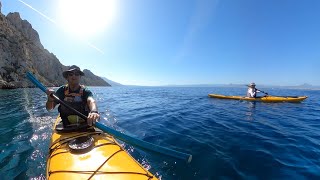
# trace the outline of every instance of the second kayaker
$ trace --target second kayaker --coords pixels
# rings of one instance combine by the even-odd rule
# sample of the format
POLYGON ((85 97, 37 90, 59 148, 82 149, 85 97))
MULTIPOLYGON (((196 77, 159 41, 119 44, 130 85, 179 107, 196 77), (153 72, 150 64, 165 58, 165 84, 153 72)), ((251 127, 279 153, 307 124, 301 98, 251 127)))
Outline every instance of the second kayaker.
MULTIPOLYGON (((50 110, 54 109, 57 103, 49 94, 54 93, 59 97, 59 99, 63 101, 68 105, 72 107, 83 114, 88 117, 87 120, 88 125, 91 126, 100 118, 95 100, 93 98, 92 92, 84 86, 80 84, 80 78, 85 75, 78 66, 72 65, 70 68, 62 73, 63 77, 67 80, 68 84, 60 87, 56 92, 52 89, 48 89, 47 93, 48 97, 46 104, 46 110, 50 110)), ((61 104, 58 108, 63 124, 63 127, 66 127, 71 124, 76 124, 85 123, 85 120, 78 116, 73 112, 67 108, 62 105, 61 104)))
MULTIPOLYGON (((263 92, 259 90, 255 88, 256 86, 256 84, 255 83, 251 83, 248 85, 247 96, 247 97, 254 98, 258 97, 257 96, 257 93, 261 92, 263 92)), ((262 93, 265 93, 267 96, 268 94, 264 92, 262 93)))

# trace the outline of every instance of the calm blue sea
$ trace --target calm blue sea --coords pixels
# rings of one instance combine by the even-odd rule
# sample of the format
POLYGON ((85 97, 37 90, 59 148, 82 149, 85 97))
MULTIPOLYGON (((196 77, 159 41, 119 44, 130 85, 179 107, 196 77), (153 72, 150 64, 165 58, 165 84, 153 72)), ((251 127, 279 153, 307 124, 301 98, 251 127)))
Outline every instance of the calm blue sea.
MULTIPOLYGON (((211 99, 206 96, 210 93, 230 95, 245 95, 246 88, 200 87, 91 87, 96 99, 102 116, 103 123, 129 135, 166 147, 192 154, 194 159, 190 164, 165 156, 143 151, 129 145, 125 145, 126 149, 141 163, 161 179, 304 179, 320 179, 320 90, 262 89, 272 95, 305 95, 310 97, 301 103, 256 103, 243 101, 211 99)), ((46 97, 39 89, 17 89, 15 90, 0 90, 0 179, 45 179, 46 157, 52 130, 51 129, 58 111, 48 112, 44 109, 46 97)))

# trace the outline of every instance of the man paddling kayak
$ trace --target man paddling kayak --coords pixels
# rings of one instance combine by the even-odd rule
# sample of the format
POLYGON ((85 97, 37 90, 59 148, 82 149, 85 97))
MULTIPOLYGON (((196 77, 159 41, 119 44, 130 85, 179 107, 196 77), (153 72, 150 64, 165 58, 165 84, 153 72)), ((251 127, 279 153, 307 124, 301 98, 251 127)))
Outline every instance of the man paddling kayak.
MULTIPOLYGON (((54 98, 50 96, 54 92, 59 98, 72 107, 81 113, 88 117, 87 120, 87 125, 91 126, 98 120, 100 116, 99 117, 97 106, 95 101, 93 98, 92 92, 84 86, 80 84, 80 78, 85 75, 78 66, 72 65, 70 68, 62 73, 63 77, 68 81, 68 84, 60 87, 56 92, 52 89, 48 89, 46 93, 47 93, 48 97, 46 104, 46 108, 48 111, 54 109, 58 102, 54 101, 54 98)), ((63 123, 63 127, 66 127, 72 124, 80 124, 85 123, 85 120, 80 117, 75 113, 64 106, 59 105, 58 109, 63 123)))
POLYGON ((269 94, 255 88, 256 84, 255 83, 251 83, 248 85, 247 96, 247 97, 254 98, 256 98, 257 94, 257 93, 261 92, 267 95, 269 94))
MULTIPOLYGON (((169 148, 157 145, 141 140, 134 138, 123 133, 115 130, 104 125, 100 122, 96 121, 94 125, 96 127, 109 135, 106 136, 113 136, 117 138, 134 146, 139 147, 143 149, 169 156, 179 159, 186 160, 189 164, 192 160, 192 156, 193 155, 173 150, 169 148)), ((29 72, 27 72, 26 75, 27 78, 42 91, 48 93, 48 88, 46 87, 29 72)), ((77 111, 58 98, 55 94, 51 94, 50 97, 53 97, 56 102, 58 102, 74 112, 84 119, 87 119, 88 117, 77 111)), ((69 131, 69 133, 59 136, 53 135, 52 137, 58 138, 69 141, 78 137, 73 135, 73 138, 64 139, 66 135, 67 136, 75 133, 69 131)), ((120 164, 125 166, 125 168, 130 168, 131 170, 129 174, 132 174, 132 166, 125 162, 124 164, 123 159, 125 158, 121 158, 120 164)), ((51 143, 55 143, 55 145, 50 145, 50 153, 52 148, 61 147, 57 140, 52 139, 51 143)), ((58 123, 62 120, 58 116, 55 126, 55 134, 60 133, 57 129, 58 123)), ((94 141, 97 143, 105 145, 113 145, 113 143, 104 143, 100 141, 94 141)), ((106 161, 102 163, 106 165, 111 168, 118 165, 112 163, 111 167, 106 161)), ((73 163, 78 165, 73 167, 77 168, 82 166, 78 164, 75 160, 73 163)), ((107 156, 115 154, 108 154, 103 149, 103 154, 107 156)), ((92 159, 92 158, 84 158, 81 156, 82 160, 88 159, 92 159)), ((49 167, 51 163, 47 163, 47 171, 49 167)), ((88 163, 84 163, 86 164, 82 167, 88 167, 88 163)), ((61 172, 61 168, 58 166, 54 166, 59 168, 59 172, 61 172)), ((93 158, 93 159, 94 161, 101 158, 93 158)), ((62 161, 57 161, 60 163, 66 159, 65 157, 62 161)), ((113 172, 107 171, 113 176, 113 172)), ((117 148, 116 153, 121 151, 117 148)), ((89 144, 83 144, 88 147, 89 144)), ((69 170, 67 173, 73 172, 69 170)), ((98 172, 94 170, 94 174, 98 172)), ((108 147, 107 150, 112 149, 108 147)), ((59 154, 65 154, 60 152, 59 152, 59 154)), ((50 174, 53 172, 49 170, 50 174)), ((120 149, 123 148, 119 145, 120 149)), ((110 161, 110 158, 106 159, 110 161)), ((98 168, 101 170, 101 166, 98 168)), ((122 169, 121 172, 125 172, 122 169)), ((64 177, 59 179, 65 179, 64 177)), ((85 171, 80 171, 83 173, 85 171)), ((103 134, 97 133, 103 135, 103 134)), ((83 135, 86 136, 86 134, 83 135)))
MULTIPOLYGON (((157 177, 152 174, 135 160, 114 138, 118 137, 125 142, 129 142, 133 145, 149 150, 181 159, 186 159, 189 163, 192 159, 192 155, 176 151, 134 138, 107 127, 99 122, 94 123, 95 128, 84 125, 72 125, 65 128, 63 127, 61 116, 58 116, 54 126, 47 156, 46 173, 46 179, 50 180, 65 179, 71 180, 86 179, 112 179, 157 180, 157 177)), ((65 95, 65 99, 60 99, 55 92, 42 85, 30 72, 26 72, 26 77, 44 92, 48 93, 47 109, 53 109, 58 102, 62 108, 63 105, 83 119, 88 119, 89 117, 71 107, 66 99, 71 98, 76 101, 80 96, 74 96, 70 97, 65 95)), ((67 71, 63 72, 64 77, 68 80, 68 85, 70 92, 74 93, 81 93, 81 86, 79 83, 80 76, 84 75, 78 67, 73 66, 67 71), (78 86, 79 92, 73 92, 76 88, 73 87, 75 81, 78 86), (77 75, 79 79, 69 79, 77 75)), ((93 107, 97 110, 93 99, 89 100, 93 96, 85 95, 88 91, 83 90, 83 97, 87 96, 85 103, 93 111, 93 107)), ((99 118, 98 114, 91 118, 95 120, 99 118)), ((66 92, 66 89, 62 88, 62 92, 66 92)), ((92 112, 88 114, 96 115, 92 112)))

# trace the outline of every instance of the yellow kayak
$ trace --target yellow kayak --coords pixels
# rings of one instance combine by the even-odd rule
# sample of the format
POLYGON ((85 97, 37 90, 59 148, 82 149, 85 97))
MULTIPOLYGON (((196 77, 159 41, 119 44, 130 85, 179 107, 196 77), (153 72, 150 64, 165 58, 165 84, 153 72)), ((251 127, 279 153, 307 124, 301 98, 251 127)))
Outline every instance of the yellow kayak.
POLYGON ((270 102, 300 102, 306 99, 308 97, 306 96, 267 96, 252 98, 241 96, 227 96, 215 94, 209 94, 208 96, 212 98, 227 99, 240 100, 253 101, 270 102))
POLYGON ((74 131, 74 129, 62 129, 61 117, 58 117, 54 126, 54 129, 50 145, 47 163, 47 179, 58 179, 56 180, 67 179, 69 180, 74 179, 118 179, 151 180, 158 179, 147 170, 125 151, 113 137, 99 130, 92 128, 88 130, 85 130, 77 128, 77 132, 67 132, 70 131, 74 131))

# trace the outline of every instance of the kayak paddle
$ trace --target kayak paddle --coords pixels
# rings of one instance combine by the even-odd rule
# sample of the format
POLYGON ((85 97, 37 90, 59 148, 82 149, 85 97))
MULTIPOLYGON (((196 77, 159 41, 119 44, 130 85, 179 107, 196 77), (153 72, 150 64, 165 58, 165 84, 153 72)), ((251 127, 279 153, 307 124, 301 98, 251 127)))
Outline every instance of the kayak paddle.
POLYGON ((263 93, 268 96, 268 93, 265 92, 261 90, 257 89, 255 89, 263 93))
MULTIPOLYGON (((189 163, 190 163, 192 159, 192 155, 190 154, 185 153, 177 151, 157 145, 138 139, 132 137, 117 131, 111 128, 110 128, 103 124, 99 122, 95 122, 94 126, 109 134, 110 134, 116 137, 116 138, 135 146, 139 147, 143 149, 155 152, 169 156, 187 161, 189 163)), ((71 107, 61 100, 54 94, 51 94, 51 98, 52 97, 58 102, 75 113, 80 117, 87 120, 87 116, 84 115, 78 111, 71 107)), ((40 82, 29 72, 27 72, 26 75, 27 78, 45 93, 47 92, 47 88, 40 82)))
MULTIPOLYGON (((267 96, 268 96, 268 93, 261 90, 254 88, 257 90, 263 93, 267 96)), ((248 85, 244 85, 247 86, 248 88, 248 85)))

